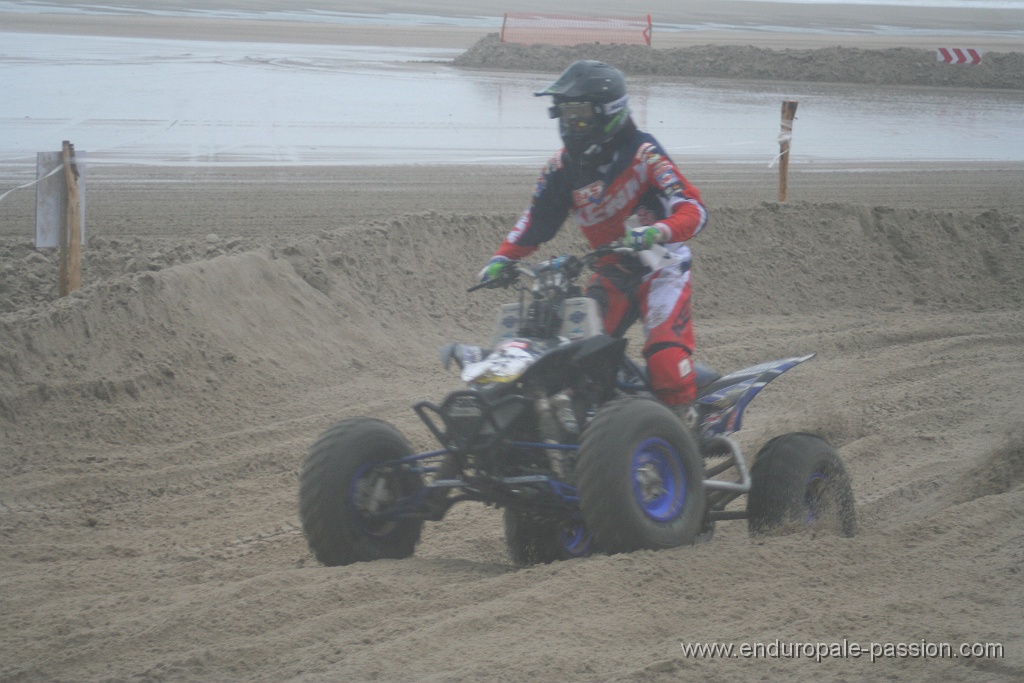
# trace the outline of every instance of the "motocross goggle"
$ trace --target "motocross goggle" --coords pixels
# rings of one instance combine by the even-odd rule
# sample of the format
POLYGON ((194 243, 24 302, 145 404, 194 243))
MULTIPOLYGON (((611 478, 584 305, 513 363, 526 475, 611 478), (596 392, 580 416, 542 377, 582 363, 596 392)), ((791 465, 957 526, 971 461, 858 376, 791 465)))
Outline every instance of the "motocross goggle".
POLYGON ((603 104, 585 101, 570 101, 556 102, 549 109, 549 117, 554 118, 559 118, 562 129, 568 131, 584 131, 594 123, 600 121, 599 116, 613 125, 629 114, 628 102, 629 98, 627 94, 617 99, 603 104))
POLYGON ((580 131, 585 130, 592 126, 601 110, 601 106, 590 102, 562 102, 555 104, 549 108, 549 117, 554 118, 559 118, 563 130, 572 131, 580 131))

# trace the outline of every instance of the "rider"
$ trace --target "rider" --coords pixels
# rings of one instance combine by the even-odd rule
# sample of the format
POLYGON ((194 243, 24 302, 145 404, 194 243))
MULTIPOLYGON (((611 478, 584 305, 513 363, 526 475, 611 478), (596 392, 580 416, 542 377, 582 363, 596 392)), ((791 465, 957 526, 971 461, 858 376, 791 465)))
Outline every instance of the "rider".
POLYGON ((553 97, 550 117, 559 119, 559 132, 564 145, 544 167, 529 205, 478 277, 485 283, 499 278, 510 261, 523 259, 553 237, 570 214, 593 248, 624 239, 624 243, 640 251, 661 243, 675 256, 673 265, 649 273, 616 256, 604 257, 587 288, 587 295, 597 300, 602 309, 606 334, 620 337, 637 319, 642 319, 646 338, 643 351, 651 384, 659 398, 683 416, 686 405, 696 398, 696 372, 691 358, 695 342, 691 316, 691 254, 684 242, 704 228, 708 216, 697 189, 689 183, 653 136, 639 130, 630 116, 625 81, 622 72, 600 61, 582 60, 571 64, 554 83, 534 95, 553 97))

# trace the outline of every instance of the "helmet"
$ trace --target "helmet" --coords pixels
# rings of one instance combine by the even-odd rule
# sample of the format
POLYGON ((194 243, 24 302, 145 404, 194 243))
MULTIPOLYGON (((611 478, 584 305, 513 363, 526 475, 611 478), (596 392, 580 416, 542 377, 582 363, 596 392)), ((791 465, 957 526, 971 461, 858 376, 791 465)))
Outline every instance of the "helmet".
POLYGON ((570 65, 554 82, 535 96, 553 96, 553 105, 549 110, 550 117, 559 119, 559 133, 571 158, 585 160, 598 156, 605 144, 628 123, 630 113, 624 76, 620 71, 602 62, 591 60, 581 60, 570 65))

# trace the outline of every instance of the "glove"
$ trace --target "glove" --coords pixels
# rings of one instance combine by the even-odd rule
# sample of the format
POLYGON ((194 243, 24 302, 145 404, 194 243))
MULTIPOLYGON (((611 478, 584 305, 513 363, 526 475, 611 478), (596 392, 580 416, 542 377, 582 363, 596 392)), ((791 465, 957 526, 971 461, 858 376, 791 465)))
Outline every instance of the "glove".
POLYGON ((499 278, 503 271, 511 261, 507 257, 501 256, 494 256, 488 262, 478 275, 478 279, 481 284, 485 284, 493 281, 499 278))
POLYGON ((665 242, 670 236, 668 229, 661 226, 653 225, 649 226, 626 227, 625 234, 625 244, 635 250, 638 251, 649 249, 655 244, 659 244, 665 242))

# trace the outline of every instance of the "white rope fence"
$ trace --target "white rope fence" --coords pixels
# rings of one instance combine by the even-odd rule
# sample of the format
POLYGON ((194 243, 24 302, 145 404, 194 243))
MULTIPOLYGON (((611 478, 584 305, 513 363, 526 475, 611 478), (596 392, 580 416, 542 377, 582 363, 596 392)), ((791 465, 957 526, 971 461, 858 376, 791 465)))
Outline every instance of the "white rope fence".
POLYGON ((15 187, 7 191, 0 195, 0 203, 10 194, 17 190, 24 189, 35 185, 58 172, 63 170, 62 166, 58 166, 49 173, 28 183, 15 187))

